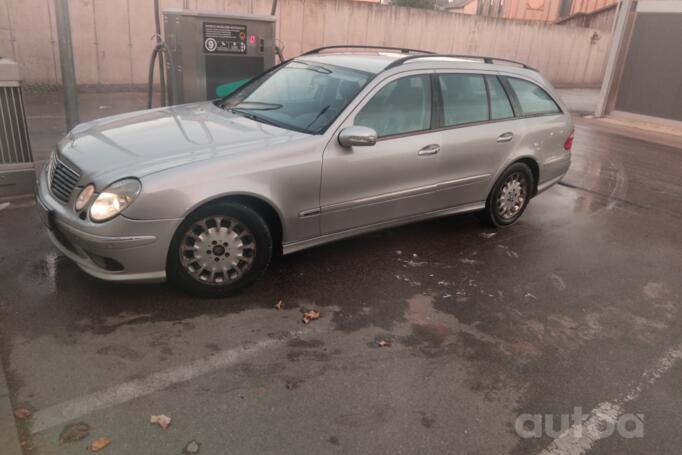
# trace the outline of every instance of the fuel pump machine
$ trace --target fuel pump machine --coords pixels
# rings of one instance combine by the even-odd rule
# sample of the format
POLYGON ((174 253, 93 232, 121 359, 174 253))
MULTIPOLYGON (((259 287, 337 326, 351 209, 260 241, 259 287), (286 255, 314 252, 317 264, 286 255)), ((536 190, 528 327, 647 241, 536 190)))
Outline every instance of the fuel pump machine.
POLYGON ((214 13, 191 10, 172 9, 163 11, 164 31, 164 40, 171 58, 166 60, 167 79, 174 82, 172 99, 175 104, 211 99, 228 94, 241 84, 271 67, 275 64, 275 16, 243 15, 214 13))

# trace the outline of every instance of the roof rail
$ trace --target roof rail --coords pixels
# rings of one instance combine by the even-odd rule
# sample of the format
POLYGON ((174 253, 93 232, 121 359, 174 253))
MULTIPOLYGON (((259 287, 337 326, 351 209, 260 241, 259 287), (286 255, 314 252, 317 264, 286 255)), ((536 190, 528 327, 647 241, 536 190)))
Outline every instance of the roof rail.
POLYGON ((525 63, 509 59, 485 56, 484 56, 449 54, 440 54, 430 53, 427 55, 409 55, 396 60, 390 63, 384 70, 388 70, 401 65, 409 61, 421 58, 428 58, 439 57, 450 58, 473 59, 479 59, 483 61, 483 63, 489 64, 493 64, 497 61, 511 63, 518 65, 526 69, 538 72, 537 70, 525 64, 525 63))
POLYGON ((431 55, 435 55, 435 52, 398 47, 383 46, 361 45, 335 45, 331 46, 327 46, 313 49, 300 55, 307 55, 318 54, 325 50, 336 49, 368 49, 385 50, 400 51, 400 53, 408 54, 411 53, 418 53, 431 55))

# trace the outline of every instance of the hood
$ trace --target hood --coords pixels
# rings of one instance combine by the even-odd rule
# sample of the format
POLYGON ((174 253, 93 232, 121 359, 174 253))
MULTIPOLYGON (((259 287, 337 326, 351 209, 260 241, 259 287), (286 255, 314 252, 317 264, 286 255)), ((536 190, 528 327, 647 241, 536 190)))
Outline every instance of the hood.
POLYGON ((80 170, 83 184, 93 182, 97 185, 107 185, 118 179, 132 176, 140 178, 146 175, 200 160, 212 159, 286 143, 309 136, 303 133, 288 130, 254 121, 226 111, 209 102, 202 102, 128 113, 104 118, 78 125, 57 145, 60 155, 80 170))

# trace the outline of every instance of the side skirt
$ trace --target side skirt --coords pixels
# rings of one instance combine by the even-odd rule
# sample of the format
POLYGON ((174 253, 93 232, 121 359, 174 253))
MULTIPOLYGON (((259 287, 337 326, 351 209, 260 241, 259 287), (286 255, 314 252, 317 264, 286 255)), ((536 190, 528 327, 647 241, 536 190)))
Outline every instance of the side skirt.
POLYGON ((350 237, 388 228, 417 222, 429 219, 481 210, 485 208, 485 202, 479 202, 455 207, 392 220, 337 232, 332 233, 301 241, 288 243, 283 245, 283 255, 292 253, 312 247, 328 243, 350 237))

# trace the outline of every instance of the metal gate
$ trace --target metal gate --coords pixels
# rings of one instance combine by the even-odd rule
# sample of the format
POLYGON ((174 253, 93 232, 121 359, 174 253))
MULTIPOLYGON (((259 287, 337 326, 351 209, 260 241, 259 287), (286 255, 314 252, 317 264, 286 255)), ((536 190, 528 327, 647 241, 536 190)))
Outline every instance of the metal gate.
POLYGON ((18 64, 8 59, 0 58, 0 197, 11 196, 33 192, 35 179, 34 165, 29 138, 20 83, 18 64))
POLYGON ((682 121, 682 25, 682 2, 677 2, 676 8, 669 11, 660 11, 662 6, 669 6, 664 2, 660 2, 661 6, 654 2, 643 1, 638 3, 634 28, 628 49, 615 105, 615 110, 637 114, 682 121))
MULTIPOLYGON (((21 88, 18 86, 0 86, 0 164, 21 163, 31 163, 33 160, 30 145, 21 92, 21 88)), ((0 80, 0 85, 4 82, 0 80)))

